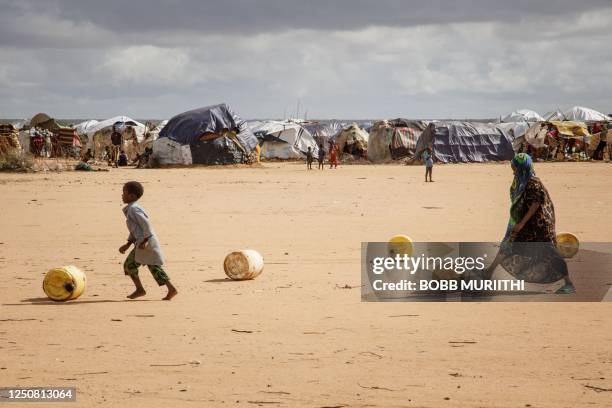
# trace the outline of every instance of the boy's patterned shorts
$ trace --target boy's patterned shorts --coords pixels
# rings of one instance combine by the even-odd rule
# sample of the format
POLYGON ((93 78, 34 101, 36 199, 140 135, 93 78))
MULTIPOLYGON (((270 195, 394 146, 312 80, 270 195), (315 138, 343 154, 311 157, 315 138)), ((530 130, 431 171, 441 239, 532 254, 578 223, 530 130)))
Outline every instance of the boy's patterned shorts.
MULTIPOLYGON (((138 277, 138 268, 142 265, 135 261, 135 250, 133 249, 129 254, 127 258, 124 263, 124 270, 125 274, 134 277, 138 277)), ((157 265, 147 265, 148 268, 159 286, 165 285, 169 280, 168 276, 161 266, 157 265)))

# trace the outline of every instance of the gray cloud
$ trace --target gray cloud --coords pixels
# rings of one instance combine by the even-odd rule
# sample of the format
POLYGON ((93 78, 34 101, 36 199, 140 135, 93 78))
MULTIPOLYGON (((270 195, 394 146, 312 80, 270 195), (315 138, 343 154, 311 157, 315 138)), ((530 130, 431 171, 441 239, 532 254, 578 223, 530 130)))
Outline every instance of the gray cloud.
POLYGON ((104 117, 121 113, 143 118, 165 118, 186 109, 226 100, 246 117, 277 117, 294 112, 297 98, 310 117, 376 118, 398 116, 421 117, 493 117, 517 108, 530 107, 541 112, 578 103, 608 112, 612 101, 612 50, 608 45, 612 9, 606 1, 527 1, 513 2, 491 1, 446 2, 368 1, 341 1, 311 2, 230 0, 222 2, 178 1, 83 2, 79 1, 9 2, 0 0, 0 116, 28 116, 40 110, 62 117, 104 117))

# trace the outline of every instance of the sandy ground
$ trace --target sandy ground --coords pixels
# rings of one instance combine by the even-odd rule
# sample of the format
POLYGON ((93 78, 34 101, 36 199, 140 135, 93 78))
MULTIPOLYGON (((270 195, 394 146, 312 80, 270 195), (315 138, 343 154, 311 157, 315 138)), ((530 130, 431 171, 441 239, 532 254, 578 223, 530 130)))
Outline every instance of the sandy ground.
MULTIPOLYGON (((108 173, 0 174, 0 386, 77 386, 77 406, 159 407, 163 406, 454 407, 612 407, 612 307, 610 303, 364 303, 360 299, 360 242, 383 241, 400 232, 420 241, 462 241, 499 240, 507 223, 509 164, 435 166, 433 184, 423 183, 423 167, 387 166, 346 166, 334 171, 305 171, 305 164, 267 164, 260 168, 209 168, 154 170, 120 169, 108 173), (140 203, 149 211, 167 257, 167 270, 181 293, 171 302, 159 301, 164 294, 145 268, 140 272, 149 294, 139 302, 124 300, 133 287, 122 271, 123 256, 116 251, 127 236, 120 200, 122 183, 133 178, 144 182, 145 194, 140 203), (76 301, 65 303, 46 302, 40 285, 48 268, 72 263, 87 271, 87 292, 76 301), (221 262, 230 250, 253 247, 264 255, 267 267, 255 281, 233 282, 225 280, 221 262)), ((557 210, 558 230, 573 231, 584 241, 611 240, 612 164, 553 163, 536 165, 537 172, 549 189, 557 210)))

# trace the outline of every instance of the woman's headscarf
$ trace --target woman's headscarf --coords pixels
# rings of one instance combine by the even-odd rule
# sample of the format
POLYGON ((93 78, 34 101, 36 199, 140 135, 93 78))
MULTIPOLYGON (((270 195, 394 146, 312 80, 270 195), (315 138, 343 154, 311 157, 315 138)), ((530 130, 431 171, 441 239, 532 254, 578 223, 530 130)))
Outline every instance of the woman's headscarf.
POLYGON ((515 225, 521 220, 524 215, 524 209, 522 204, 526 187, 530 179, 535 176, 532 159, 527 153, 517 153, 512 160, 512 165, 515 170, 513 182, 510 189, 510 201, 511 199, 510 215, 507 230, 503 242, 509 242, 511 237, 511 233, 515 225))

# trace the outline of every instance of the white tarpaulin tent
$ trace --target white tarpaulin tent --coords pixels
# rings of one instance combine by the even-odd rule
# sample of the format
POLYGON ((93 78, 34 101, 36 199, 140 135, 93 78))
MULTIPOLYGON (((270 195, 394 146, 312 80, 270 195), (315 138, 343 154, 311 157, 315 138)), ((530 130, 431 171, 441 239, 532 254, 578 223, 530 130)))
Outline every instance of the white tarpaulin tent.
POLYGON ((610 118, 606 115, 602 113, 592 109, 578 106, 574 106, 574 107, 564 112, 564 116, 563 120, 574 121, 596 121, 609 120, 610 118))
POLYGON ((88 128, 86 133, 89 138, 93 137, 96 133, 108 131, 110 135, 113 125, 118 124, 117 128, 120 132, 124 130, 127 126, 131 126, 135 131, 137 139, 141 140, 144 136, 145 129, 145 125, 126 116, 117 116, 101 121, 94 125, 88 128))
POLYGON ((99 121, 95 120, 88 120, 83 122, 82 122, 74 126, 75 129, 79 135, 87 135, 89 130, 91 129, 99 123, 99 121))
POLYGON ((601 121, 610 120, 610 117, 602 113, 592 109, 578 106, 575 106, 563 112, 559 110, 550 113, 546 115, 545 120, 550 121, 576 121, 580 122, 591 121, 601 121))
POLYGON ((249 125, 254 134, 259 138, 264 140, 261 150, 261 157, 265 159, 297 159, 304 158, 309 146, 312 150, 314 157, 318 157, 318 147, 316 142, 310 132, 301 125, 297 123, 281 121, 264 121, 262 122, 250 122, 249 125))
POLYGON ((516 122, 504 123, 492 124, 504 132, 505 132, 511 136, 514 150, 518 152, 518 150, 525 139, 525 135, 532 125, 525 121, 520 122, 516 122))
POLYGON ((524 121, 529 122, 535 122, 542 121, 545 119, 536 112, 532 110, 526 109, 519 109, 505 116, 501 120, 501 122, 509 123, 512 122, 520 122, 524 121))

